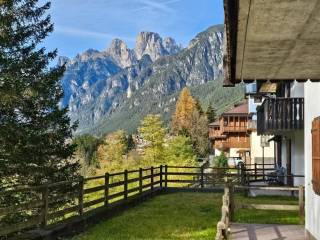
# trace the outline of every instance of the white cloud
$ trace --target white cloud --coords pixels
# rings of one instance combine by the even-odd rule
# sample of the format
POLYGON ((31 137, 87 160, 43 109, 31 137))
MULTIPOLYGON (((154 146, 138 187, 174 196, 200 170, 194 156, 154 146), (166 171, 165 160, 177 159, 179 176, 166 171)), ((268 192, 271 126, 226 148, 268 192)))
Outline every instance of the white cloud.
POLYGON ((135 39, 128 37, 120 36, 112 34, 101 32, 93 31, 82 29, 64 26, 59 25, 55 25, 55 32, 64 34, 80 36, 85 37, 98 38, 107 39, 120 38, 124 40, 125 41, 135 41, 135 39))
POLYGON ((173 8, 169 7, 170 4, 182 1, 183 0, 170 0, 163 2, 161 2, 153 0, 139 0, 138 2, 141 4, 143 4, 143 6, 135 9, 132 11, 138 11, 151 9, 153 10, 157 10, 166 13, 174 13, 175 11, 173 8))

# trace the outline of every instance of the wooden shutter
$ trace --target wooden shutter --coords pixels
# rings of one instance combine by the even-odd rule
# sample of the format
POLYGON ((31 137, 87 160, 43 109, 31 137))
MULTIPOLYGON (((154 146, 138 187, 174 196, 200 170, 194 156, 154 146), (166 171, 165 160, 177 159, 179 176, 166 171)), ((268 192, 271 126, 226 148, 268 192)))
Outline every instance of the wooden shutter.
POLYGON ((320 117, 318 117, 313 120, 312 125, 312 179, 313 189, 316 194, 320 195, 320 117))

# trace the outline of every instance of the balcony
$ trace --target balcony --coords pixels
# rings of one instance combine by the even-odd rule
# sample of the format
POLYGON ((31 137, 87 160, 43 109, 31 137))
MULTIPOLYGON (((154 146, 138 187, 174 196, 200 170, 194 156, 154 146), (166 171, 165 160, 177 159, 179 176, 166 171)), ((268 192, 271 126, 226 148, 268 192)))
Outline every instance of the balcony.
POLYGON ((221 130, 225 133, 226 132, 247 132, 248 129, 247 124, 247 122, 246 124, 245 122, 243 126, 231 125, 223 126, 221 130))
POLYGON ((220 141, 215 143, 214 147, 221 150, 226 150, 232 148, 250 148, 250 143, 249 141, 245 142, 228 142, 224 141, 222 142, 220 141))
POLYGON ((304 125, 304 98, 269 98, 265 99, 262 105, 258 107, 257 112, 257 131, 258 135, 273 135, 289 131, 303 129, 304 125))

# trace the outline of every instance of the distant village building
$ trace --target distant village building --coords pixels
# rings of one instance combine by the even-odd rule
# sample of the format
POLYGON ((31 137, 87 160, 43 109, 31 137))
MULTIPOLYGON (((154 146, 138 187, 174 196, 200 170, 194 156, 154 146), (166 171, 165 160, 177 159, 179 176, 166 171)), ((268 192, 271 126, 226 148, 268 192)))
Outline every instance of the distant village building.
POLYGON ((256 111, 249 112, 249 105, 247 100, 246 102, 235 105, 232 109, 221 114, 218 120, 209 124, 209 136, 213 153, 217 157, 222 151, 229 157, 240 157, 244 160, 246 164, 263 163, 274 163, 274 150, 273 143, 266 147, 261 147, 261 137, 257 135, 256 128, 256 111))

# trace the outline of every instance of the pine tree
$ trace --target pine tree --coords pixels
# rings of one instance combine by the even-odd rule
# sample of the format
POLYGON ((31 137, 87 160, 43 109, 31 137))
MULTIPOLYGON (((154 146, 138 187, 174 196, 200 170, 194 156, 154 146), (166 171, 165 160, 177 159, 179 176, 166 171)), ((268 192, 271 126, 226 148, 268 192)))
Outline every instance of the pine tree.
POLYGON ((209 105, 206 111, 206 115, 209 122, 210 123, 215 121, 216 117, 216 112, 214 108, 210 105, 209 105))
POLYGON ((198 114, 203 115, 204 113, 204 111, 203 110, 199 99, 195 98, 196 106, 196 110, 200 113, 198 114))
POLYGON ((41 44, 48 34, 53 31, 53 24, 46 12, 50 7, 50 3, 39 6, 38 0, 9 0, 0 2, 0 177, 0 186, 5 187, 13 184, 34 185, 71 179, 76 176, 80 164, 69 160, 75 150, 75 145, 71 143, 72 133, 76 126, 70 124, 70 120, 67 114, 67 108, 62 108, 58 106, 63 94, 59 81, 63 74, 65 67, 57 67, 49 69, 49 63, 57 56, 57 50, 47 52, 41 44))
POLYGON ((191 116, 193 112, 196 108, 196 103, 195 99, 191 96, 190 91, 185 87, 181 92, 178 99, 176 104, 176 108, 172 121, 172 130, 174 134, 182 133, 187 134, 191 126, 191 116))
POLYGON ((128 152, 133 149, 135 148, 135 143, 133 139, 132 134, 129 134, 126 139, 127 148, 127 152, 128 152))

